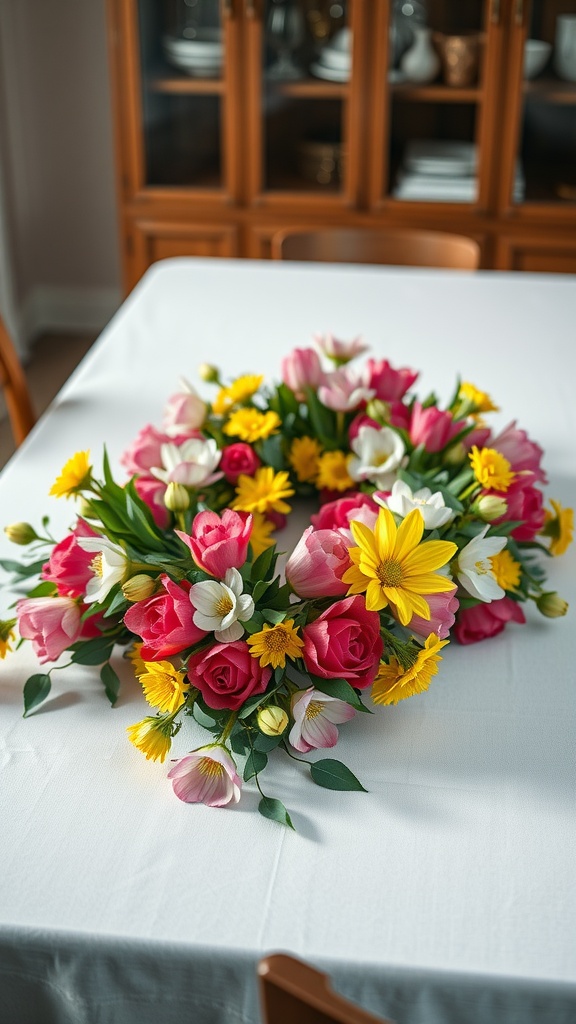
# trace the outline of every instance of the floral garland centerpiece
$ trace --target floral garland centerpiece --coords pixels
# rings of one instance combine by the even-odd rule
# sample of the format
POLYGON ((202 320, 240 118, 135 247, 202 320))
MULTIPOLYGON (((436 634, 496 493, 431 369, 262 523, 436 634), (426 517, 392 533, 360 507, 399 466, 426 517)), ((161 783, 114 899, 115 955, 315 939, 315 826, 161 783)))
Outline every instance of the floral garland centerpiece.
POLYGON ((97 477, 88 452, 78 452, 66 463, 50 494, 77 500, 77 518, 69 533, 60 541, 24 522, 5 528, 13 542, 31 547, 32 560, 1 563, 19 582, 40 576, 38 584, 16 603, 16 615, 0 623, 0 654, 5 655, 17 636, 30 641, 45 670, 29 677, 23 690, 26 715, 50 693, 52 671, 67 651, 68 663, 97 666, 108 698, 115 704, 121 683, 111 659, 116 646, 124 646, 153 713, 128 729, 130 741, 150 759, 164 762, 186 715, 210 732, 210 741, 175 761, 167 774, 181 800, 222 806, 239 800, 243 780, 259 787, 261 814, 292 826, 287 808, 262 790, 261 776, 275 747, 308 765, 313 782, 330 789, 363 789, 355 775, 334 757, 308 761, 301 756, 336 745, 339 726, 375 705, 393 705, 428 688, 451 636, 464 645, 496 635, 510 622, 525 623, 523 606, 531 600, 545 617, 564 616, 567 602, 546 587, 540 556, 563 554, 573 537, 573 512, 554 501, 544 509, 542 450, 514 422, 495 435, 482 417, 497 409, 487 394, 461 381, 444 408, 434 393, 419 399, 413 392, 418 373, 370 358, 357 370, 349 364, 366 350, 360 339, 345 344, 329 335, 316 338, 316 348, 296 349, 282 360, 282 382, 271 387, 253 373, 225 383, 216 367, 202 366, 201 377, 218 388, 210 403, 187 384, 167 402, 162 427, 146 425, 120 460, 130 478, 118 484, 104 452, 102 475, 97 477), (314 498, 319 506, 280 574, 274 533, 291 513, 290 498, 314 498))

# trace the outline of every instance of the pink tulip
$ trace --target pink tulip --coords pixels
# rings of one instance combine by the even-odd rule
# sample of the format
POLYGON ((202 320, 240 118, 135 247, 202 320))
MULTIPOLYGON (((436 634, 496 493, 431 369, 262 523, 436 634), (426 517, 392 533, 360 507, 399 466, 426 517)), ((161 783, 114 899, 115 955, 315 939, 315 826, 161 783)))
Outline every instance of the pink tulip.
POLYGON ((159 430, 152 425, 148 424, 141 429, 133 443, 123 454, 120 458, 120 462, 130 475, 150 475, 150 471, 153 467, 161 465, 161 445, 170 442, 177 444, 183 443, 189 435, 184 434, 175 438, 159 430))
POLYGON ((466 426, 463 422, 454 421, 449 411, 442 411, 433 406, 424 409, 419 402, 415 402, 412 409, 412 415, 409 429, 410 439, 415 446, 423 444, 427 452, 438 452, 448 445, 453 438, 466 426))
POLYGON ((223 448, 220 467, 227 481, 233 485, 237 483, 240 475, 253 476, 261 465, 261 461, 251 445, 244 442, 237 442, 223 448))
POLYGON ((148 507, 157 526, 161 529, 166 529, 169 523, 170 519, 169 513, 164 502, 164 498, 166 491, 166 485, 155 477, 143 476, 137 476, 134 480, 135 489, 139 497, 148 507))
POLYGON ((289 742, 298 752, 306 753, 313 749, 334 747, 339 739, 337 725, 349 720, 356 714, 355 710, 348 704, 311 687, 304 691, 297 691, 292 700, 292 712, 294 719, 294 724, 289 734, 289 742))
POLYGON ((425 595, 425 599, 429 606, 431 615, 429 621, 415 614, 405 628, 417 637, 424 640, 432 633, 437 634, 441 640, 448 637, 455 620, 455 615, 459 607, 459 602, 455 595, 457 590, 455 585, 453 590, 442 593, 425 595))
POLYGON ((346 412, 355 410, 364 402, 369 401, 374 395, 374 391, 366 386, 366 381, 364 377, 346 369, 339 369, 325 376, 325 382, 318 388, 318 397, 325 406, 337 412, 346 412))
POLYGON ((359 336, 349 342, 347 342, 337 339, 333 334, 329 333, 325 335, 317 334, 314 335, 314 340, 321 353, 325 355, 336 363, 342 365, 368 350, 368 347, 359 336))
POLYGON ((206 417, 207 405, 190 385, 184 384, 184 390, 171 396, 164 410, 163 425, 166 432, 170 437, 185 435, 191 438, 202 426, 206 417))
POLYGON ((179 585, 165 575, 159 577, 164 590, 152 597, 132 605, 124 615, 124 622, 128 629, 142 639, 141 655, 144 660, 151 661, 163 660, 188 648, 206 636, 206 632, 195 625, 193 619, 195 609, 190 600, 191 585, 186 581, 179 585))
POLYGON ((24 638, 32 641, 33 649, 41 663, 54 661, 80 637, 82 627, 81 618, 81 611, 77 603, 70 596, 23 599, 18 601, 16 607, 20 635, 24 638))
POLYGON ((377 361, 369 358, 367 365, 369 376, 369 386, 375 390, 376 398, 387 402, 400 400, 416 380, 419 373, 408 368, 393 369, 388 360, 377 361))
POLYGON ((362 492, 352 492, 346 496, 323 504, 317 514, 311 516, 311 521, 316 530, 331 530, 344 529, 349 530, 351 519, 360 519, 373 529, 379 510, 378 506, 370 496, 362 492), (372 520, 367 522, 366 512, 372 520))
POLYGON ((522 609, 518 603, 510 598, 505 597, 498 600, 473 606, 469 608, 460 609, 454 631, 457 640, 462 644, 468 644, 478 642, 496 635, 503 631, 508 622, 512 621, 521 624, 525 623, 525 617, 522 609))
POLYGON ((380 618, 377 612, 367 611, 363 595, 356 595, 336 602, 301 631, 305 643, 303 657, 307 671, 326 679, 344 678, 354 687, 363 689, 370 686, 376 676, 383 651, 383 643, 380 633, 380 618))
POLYGON ((341 534, 335 530, 316 530, 311 526, 306 529, 287 562, 285 570, 286 579, 296 594, 303 598, 338 596, 345 594, 348 588, 347 584, 343 583, 341 577, 351 564, 347 545, 341 534))
POLYGON ((206 511, 197 514, 192 524, 192 532, 190 536, 180 531, 175 531, 182 541, 188 546, 197 565, 206 572, 222 580, 229 568, 239 569, 246 561, 248 546, 252 529, 252 516, 244 512, 236 512, 226 508, 221 517, 216 512, 206 511))
POLYGON ((49 560, 42 569, 41 576, 43 580, 55 583, 60 596, 75 597, 82 597, 85 593, 87 584, 93 575, 90 567, 94 557, 93 553, 84 551, 78 543, 77 538, 98 535, 83 519, 79 519, 73 531, 53 548, 49 560))
POLYGON ((284 384, 294 392, 297 398, 301 401, 305 400, 307 388, 317 389, 324 381, 325 376, 317 352, 310 348, 302 349, 296 348, 281 360, 281 373, 284 384))
POLYGON ((543 450, 536 443, 531 441, 525 431, 517 428, 514 420, 496 437, 491 440, 490 446, 500 452, 509 462, 514 472, 518 474, 525 471, 529 471, 534 474, 534 481, 548 482, 546 476, 541 467, 541 460, 543 456, 543 450))
POLYGON ((235 764, 229 752, 224 746, 217 744, 210 744, 194 751, 177 761, 168 774, 168 778, 172 780, 174 792, 179 799, 188 803, 202 803, 212 807, 219 807, 240 801, 241 781, 237 773, 235 764))

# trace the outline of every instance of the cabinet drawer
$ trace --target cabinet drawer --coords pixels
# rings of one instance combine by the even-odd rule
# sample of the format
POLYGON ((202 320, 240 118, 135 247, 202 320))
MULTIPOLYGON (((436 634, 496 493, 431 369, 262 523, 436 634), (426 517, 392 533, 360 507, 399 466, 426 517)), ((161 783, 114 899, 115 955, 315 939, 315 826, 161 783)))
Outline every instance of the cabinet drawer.
POLYGON ((576 273, 576 243, 574 236, 567 238, 555 236, 540 238, 512 238, 504 236, 498 240, 497 263, 497 269, 519 271, 553 273, 576 273))
POLYGON ((234 257, 238 255, 238 232, 235 226, 227 224, 199 223, 178 223, 167 221, 142 220, 134 222, 128 232, 130 268, 128 286, 132 287, 152 263, 167 258, 182 256, 215 257, 234 257))

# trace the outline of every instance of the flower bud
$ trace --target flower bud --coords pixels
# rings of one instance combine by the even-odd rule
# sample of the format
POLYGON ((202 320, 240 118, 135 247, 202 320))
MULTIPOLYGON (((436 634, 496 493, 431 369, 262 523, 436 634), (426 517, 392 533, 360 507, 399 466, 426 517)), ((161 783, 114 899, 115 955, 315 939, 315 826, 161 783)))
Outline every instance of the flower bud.
POLYGON ((146 599, 150 597, 154 591, 155 587, 155 580, 147 574, 137 574, 126 581, 122 586, 122 592, 124 597, 130 602, 135 603, 146 599))
POLYGON ((568 603, 555 592, 547 592, 540 595, 536 602, 538 610, 545 616, 552 618, 561 617, 565 615, 568 609, 568 603))
POLYGON ((257 717, 258 726, 261 732, 268 736, 280 736, 285 730, 289 721, 288 716, 284 710, 277 706, 269 706, 260 710, 257 717))
POLYGON ((34 529, 29 523, 23 522, 18 522, 5 527, 5 532, 8 538, 11 542, 22 546, 26 546, 39 538, 34 529))
POLYGON ((443 462, 449 465, 459 465, 466 460, 466 450, 461 442, 459 442, 452 446, 444 453, 443 462))
POLYGON ((208 383, 219 383, 220 379, 220 376, 218 368, 208 363, 203 363, 198 368, 198 373, 201 379, 208 383))
POLYGON ((506 515, 508 508, 506 500, 496 495, 483 495, 472 505, 472 511, 484 521, 489 523, 506 515))
POLYGON ((390 420, 390 414, 391 412, 389 403, 379 399, 373 399, 368 402, 366 409, 366 413, 369 417, 382 424, 388 424, 390 420))
POLYGON ((164 503, 169 510, 173 512, 182 512, 187 510, 190 505, 190 496, 186 487, 182 484, 174 482, 170 482, 167 487, 164 499, 164 503))

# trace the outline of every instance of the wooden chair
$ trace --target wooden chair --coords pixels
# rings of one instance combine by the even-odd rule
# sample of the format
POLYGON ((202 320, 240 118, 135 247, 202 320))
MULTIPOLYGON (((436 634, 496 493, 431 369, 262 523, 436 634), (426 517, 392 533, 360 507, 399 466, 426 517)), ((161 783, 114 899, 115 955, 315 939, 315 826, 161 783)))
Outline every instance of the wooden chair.
POLYGON ((273 954, 262 959, 258 965, 260 999, 264 1024, 393 1024, 393 1022, 375 1016, 343 998, 331 989, 327 976, 301 961, 285 954, 273 954))
POLYGON ((2 318, 0 316, 0 384, 3 390, 14 439, 17 446, 22 442, 35 424, 36 419, 24 373, 16 351, 2 318))
POLYGON ((277 259, 307 261, 379 264, 428 267, 442 267, 460 270, 478 270, 480 259, 480 249, 477 242, 468 237, 436 231, 412 229, 328 228, 294 229, 277 232, 272 239, 272 258, 277 259))

